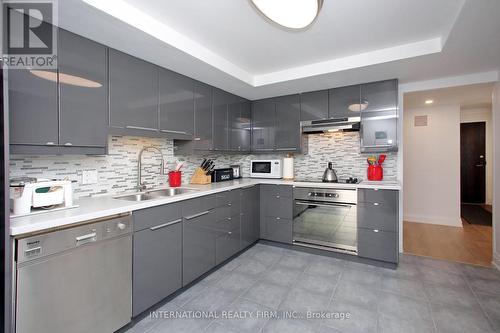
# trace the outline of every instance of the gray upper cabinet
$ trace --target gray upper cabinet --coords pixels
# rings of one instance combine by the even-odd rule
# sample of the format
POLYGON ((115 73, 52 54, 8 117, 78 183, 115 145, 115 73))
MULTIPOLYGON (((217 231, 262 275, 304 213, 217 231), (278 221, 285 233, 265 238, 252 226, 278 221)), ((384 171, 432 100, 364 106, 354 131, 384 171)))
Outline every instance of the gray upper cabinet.
POLYGON ((159 68, 159 109, 160 131, 173 138, 178 139, 192 139, 194 131, 194 81, 190 78, 166 69, 159 68))
POLYGON ((195 81, 194 86, 194 149, 205 151, 212 150, 212 140, 213 136, 212 127, 212 87, 201 82, 195 81))
POLYGON ((355 117, 360 117, 360 112, 359 110, 361 89, 360 85, 352 85, 354 86, 349 86, 331 89, 329 92, 329 113, 328 117, 332 119, 337 119, 355 117))
POLYGON ((64 30, 60 29, 58 35, 59 39, 58 56, 60 95, 60 145, 67 146, 88 146, 105 147, 107 143, 108 99, 107 62, 106 47, 87 39, 64 30), (61 75, 70 75, 77 78, 77 82, 67 83, 61 75))
POLYGON ((229 150, 233 151, 244 152, 250 151, 251 116, 250 102, 242 98, 234 96, 234 102, 230 103, 228 107, 228 116, 229 138, 229 150))
POLYGON ((298 94, 292 95, 275 98, 276 107, 275 136, 275 151, 300 151, 301 146, 300 119, 300 101, 299 96, 298 94))
POLYGON ((276 107, 274 99, 270 98, 252 102, 252 151, 273 151, 275 146, 275 132, 276 126, 275 122, 276 118, 276 107))
MULTIPOLYGON (((57 85, 56 81, 45 79, 37 76, 29 70, 20 69, 9 70, 8 77, 9 100, 10 142, 11 145, 44 145, 53 146, 58 145, 58 116, 57 85)), ((56 74, 56 70, 45 70, 42 72, 50 72, 55 78, 56 74)))
POLYGON ((398 80, 386 80, 388 81, 375 82, 361 85, 361 101, 367 105, 366 109, 361 112, 361 152, 380 152, 397 151, 398 147, 397 129, 398 125, 398 80))
POLYGON ((320 91, 316 91, 300 94, 300 120, 302 121, 319 120, 328 118, 328 108, 329 90, 322 90, 320 91))
POLYGON ((158 132, 158 68, 152 64, 110 48, 109 53, 110 106, 110 126, 113 127, 141 130, 145 133, 150 132, 158 132))
POLYGON ((232 95, 226 92, 216 88, 214 88, 213 93, 213 149, 219 151, 225 151, 229 149, 228 121, 228 107, 232 99, 232 95))

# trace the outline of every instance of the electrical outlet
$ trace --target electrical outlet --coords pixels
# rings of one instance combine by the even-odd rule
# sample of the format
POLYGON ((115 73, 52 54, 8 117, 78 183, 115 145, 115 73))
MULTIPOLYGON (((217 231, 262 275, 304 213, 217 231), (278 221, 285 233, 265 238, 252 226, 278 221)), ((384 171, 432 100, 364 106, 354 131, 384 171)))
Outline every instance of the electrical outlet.
POLYGON ((94 170, 83 170, 82 173, 82 183, 83 185, 90 184, 96 184, 98 181, 98 174, 97 170, 93 169, 94 170))

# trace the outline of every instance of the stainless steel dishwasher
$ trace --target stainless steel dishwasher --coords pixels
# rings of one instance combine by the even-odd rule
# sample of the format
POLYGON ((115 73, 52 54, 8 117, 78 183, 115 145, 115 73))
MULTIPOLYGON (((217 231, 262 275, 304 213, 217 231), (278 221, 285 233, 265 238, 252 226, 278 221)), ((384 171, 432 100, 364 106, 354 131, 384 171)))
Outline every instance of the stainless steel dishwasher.
POLYGON ((132 217, 128 215, 99 220, 95 220, 84 225, 22 238, 16 240, 16 333, 65 333, 69 332, 80 333, 96 332, 103 333, 114 332, 129 322, 131 317, 132 259, 132 217))

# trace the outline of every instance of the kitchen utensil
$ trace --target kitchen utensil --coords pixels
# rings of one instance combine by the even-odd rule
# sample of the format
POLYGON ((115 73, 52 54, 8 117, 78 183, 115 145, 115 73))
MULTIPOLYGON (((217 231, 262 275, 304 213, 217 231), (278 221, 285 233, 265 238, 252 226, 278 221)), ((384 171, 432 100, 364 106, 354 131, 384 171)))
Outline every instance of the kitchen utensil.
POLYGON ((177 170, 175 171, 170 171, 168 174, 169 182, 169 186, 172 187, 177 187, 181 186, 182 172, 177 170))
POLYGON ((178 173, 183 166, 184 162, 178 162, 175 169, 176 173, 177 171, 178 173))
POLYGON ((324 182, 337 182, 338 180, 336 173, 336 172, 333 168, 333 163, 331 162, 329 162, 327 167, 324 172, 322 180, 324 182))
POLYGON ((381 154, 378 159, 378 164, 381 165, 382 165, 386 158, 386 155, 385 154, 381 154))

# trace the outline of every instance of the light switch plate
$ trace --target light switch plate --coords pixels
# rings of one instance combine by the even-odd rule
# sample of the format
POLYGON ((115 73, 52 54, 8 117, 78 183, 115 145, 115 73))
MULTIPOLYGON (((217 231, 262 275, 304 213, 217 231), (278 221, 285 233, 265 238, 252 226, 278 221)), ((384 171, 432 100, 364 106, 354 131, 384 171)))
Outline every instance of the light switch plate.
POLYGON ((98 174, 97 170, 93 169, 94 170, 83 170, 82 173, 82 183, 83 185, 90 184, 96 184, 98 181, 98 174))

